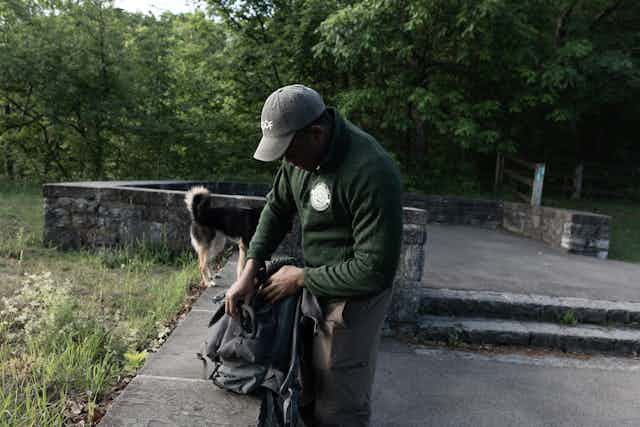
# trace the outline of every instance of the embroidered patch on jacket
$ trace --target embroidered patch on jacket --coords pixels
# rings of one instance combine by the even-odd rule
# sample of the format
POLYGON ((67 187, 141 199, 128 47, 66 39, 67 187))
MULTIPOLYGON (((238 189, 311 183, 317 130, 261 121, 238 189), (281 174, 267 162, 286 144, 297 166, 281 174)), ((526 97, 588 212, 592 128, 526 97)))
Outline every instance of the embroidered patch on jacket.
POLYGON ((331 194, 329 189, 326 183, 322 182, 318 182, 312 189, 310 195, 310 199, 312 207, 317 211, 324 211, 329 207, 331 199, 331 194))

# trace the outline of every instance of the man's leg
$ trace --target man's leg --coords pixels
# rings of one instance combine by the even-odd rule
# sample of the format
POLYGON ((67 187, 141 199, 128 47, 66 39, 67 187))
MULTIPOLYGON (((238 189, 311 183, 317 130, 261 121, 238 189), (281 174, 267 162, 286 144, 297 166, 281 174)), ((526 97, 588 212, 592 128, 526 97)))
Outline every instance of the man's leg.
POLYGON ((391 298, 392 288, 367 299, 327 304, 323 309, 325 313, 325 321, 313 340, 312 359, 315 397, 314 412, 314 427, 342 426, 368 426, 371 412, 370 404, 371 392, 375 371, 381 329, 391 298))

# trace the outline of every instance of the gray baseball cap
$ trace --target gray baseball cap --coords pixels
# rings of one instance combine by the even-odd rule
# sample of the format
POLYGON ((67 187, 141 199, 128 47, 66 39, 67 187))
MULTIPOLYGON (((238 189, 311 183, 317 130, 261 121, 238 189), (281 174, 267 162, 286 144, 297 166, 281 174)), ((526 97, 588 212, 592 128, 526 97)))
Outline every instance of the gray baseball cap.
POLYGON ((323 100, 319 93, 312 89, 300 84, 294 84, 277 89, 266 100, 262 110, 261 119, 262 138, 255 152, 253 157, 258 160, 267 162, 277 160, 285 153, 296 131, 306 127, 321 115, 326 108, 323 100))

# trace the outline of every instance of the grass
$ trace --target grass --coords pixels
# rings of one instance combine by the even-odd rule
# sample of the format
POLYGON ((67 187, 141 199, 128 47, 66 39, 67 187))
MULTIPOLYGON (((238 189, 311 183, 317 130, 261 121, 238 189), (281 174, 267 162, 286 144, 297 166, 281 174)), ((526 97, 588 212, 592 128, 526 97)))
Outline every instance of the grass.
POLYGON ((198 282, 197 265, 191 253, 171 254, 164 245, 140 244, 118 249, 93 251, 85 250, 64 252, 42 246, 43 210, 40 186, 0 184, 0 426, 48 426, 73 425, 81 421, 91 425, 100 419, 103 411, 102 402, 122 378, 135 372, 143 363, 148 350, 158 346, 158 340, 183 306, 190 291, 198 282))
POLYGON ((570 309, 566 311, 565 311, 564 315, 559 319, 559 323, 566 326, 573 326, 577 325, 578 322, 577 317, 574 311, 570 309))

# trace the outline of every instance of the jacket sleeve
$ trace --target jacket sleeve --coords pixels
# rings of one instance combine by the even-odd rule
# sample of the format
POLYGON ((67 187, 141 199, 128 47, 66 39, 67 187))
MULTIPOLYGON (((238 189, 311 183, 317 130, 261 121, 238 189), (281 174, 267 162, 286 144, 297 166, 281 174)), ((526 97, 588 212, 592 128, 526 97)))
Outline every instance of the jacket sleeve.
POLYGON ((304 286, 317 296, 332 297, 346 297, 374 293, 392 285, 399 259, 402 230, 402 186, 399 172, 390 159, 380 167, 363 167, 349 186, 346 195, 352 217, 352 227, 354 242, 352 257, 338 264, 315 267, 304 268, 304 286))
POLYGON ((247 259, 253 258, 262 261, 268 260, 281 242, 291 227, 295 205, 286 173, 283 162, 278 170, 275 177, 273 187, 266 197, 266 203, 261 213, 258 225, 255 233, 250 243, 247 253, 247 259))

